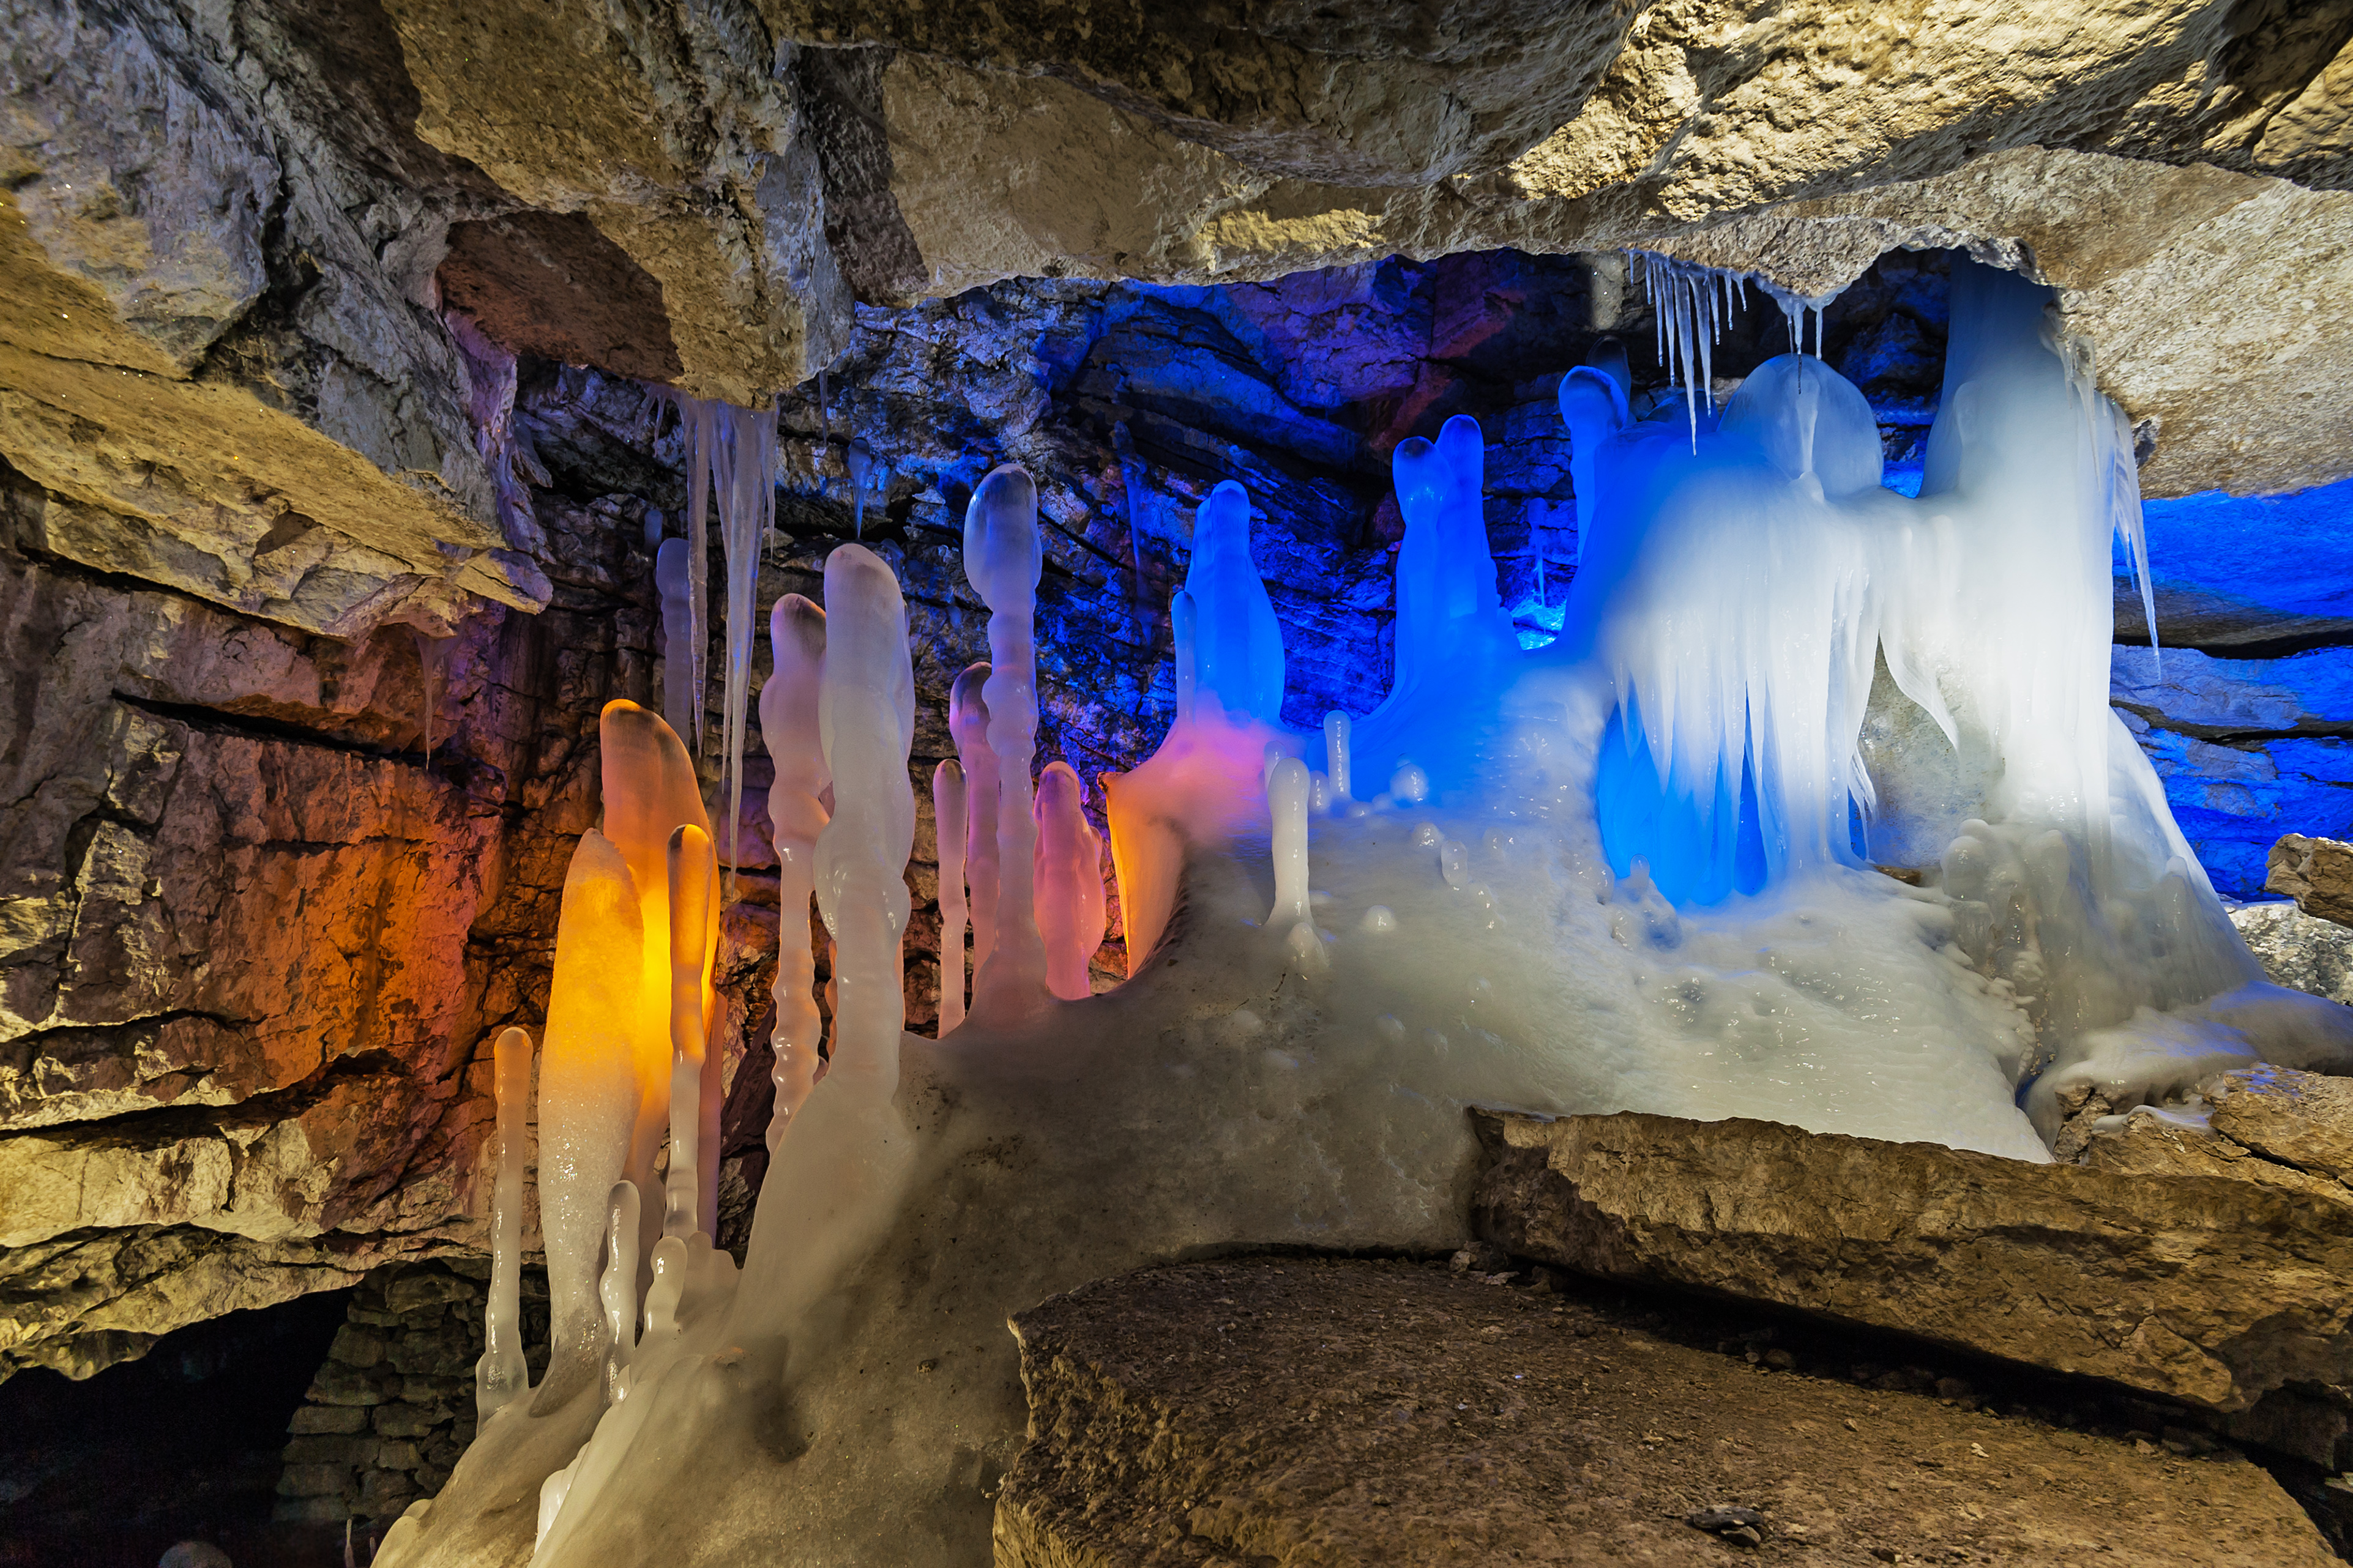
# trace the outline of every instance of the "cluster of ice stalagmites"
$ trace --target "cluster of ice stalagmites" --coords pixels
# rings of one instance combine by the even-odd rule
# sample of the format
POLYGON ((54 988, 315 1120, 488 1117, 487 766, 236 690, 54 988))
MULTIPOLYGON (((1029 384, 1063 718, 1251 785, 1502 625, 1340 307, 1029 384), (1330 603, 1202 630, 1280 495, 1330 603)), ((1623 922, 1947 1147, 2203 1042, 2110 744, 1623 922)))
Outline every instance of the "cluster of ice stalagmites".
MULTIPOLYGON (((901 978, 913 809, 905 610, 888 569, 856 544, 828 560, 828 616, 789 598, 771 619, 778 667, 761 700, 785 899, 773 1154, 741 1279, 699 1233, 682 1177, 640 1291, 631 1205, 659 1089, 640 1046, 649 1007, 670 1009, 670 1085, 701 1084, 688 961, 670 947, 701 826, 663 826, 662 897, 649 904, 637 866, 681 754, 638 746, 568 886, 542 1089, 543 1204, 565 1374, 493 1414, 447 1492, 387 1552, 390 1563, 512 1561, 527 1514, 542 1565, 752 1560, 979 1563, 989 1550, 985 1489, 1019 1445, 1023 1410, 1003 1315, 1057 1289, 1188 1248, 1281 1244, 1430 1246, 1459 1237, 1465 1103, 1763 1119, 2046 1159, 2036 1128, 2077 1089, 2116 1105, 2181 1091, 2219 1064, 2353 1065, 2342 1021, 2259 984, 2173 825, 2145 759, 2105 716, 2108 534, 2129 521, 2108 408, 2041 339, 2043 291, 1963 267, 1954 293, 1953 358, 1920 501, 1880 489, 1877 437, 1858 393, 1813 357, 1766 364, 1720 410, 1695 395, 1658 420, 1632 421, 1620 355, 1570 374, 1560 395, 1578 472, 1581 563, 1557 645, 1523 656, 1500 609, 1480 510, 1480 432, 1466 419, 1400 448, 1397 679, 1378 710, 1299 735, 1280 725, 1282 639, 1247 553, 1247 499, 1220 488, 1198 518, 1195 568, 1173 606, 1178 717, 1155 756, 1106 785, 1131 981, 1077 1006, 1103 914, 1077 776, 1057 763, 1034 788, 1036 496, 1018 469, 989 475, 966 517, 966 573, 990 609, 990 660, 957 679, 950 719, 960 759, 934 780, 947 879, 959 816, 977 972, 970 1016, 938 1043, 904 1036, 901 978), (838 947, 834 1048, 820 1078, 808 953, 791 934, 813 891, 838 947), (1917 887, 1873 869, 1879 844, 1944 846, 1917 887), (1919 714, 1863 767, 1860 728, 1898 701, 1919 714), (596 954, 660 927, 661 971, 596 954), (608 1314, 592 1295, 601 1241, 608 1314)), ((1730 301, 1723 283, 1682 279, 1676 354, 1706 374, 1700 312, 1730 301)))

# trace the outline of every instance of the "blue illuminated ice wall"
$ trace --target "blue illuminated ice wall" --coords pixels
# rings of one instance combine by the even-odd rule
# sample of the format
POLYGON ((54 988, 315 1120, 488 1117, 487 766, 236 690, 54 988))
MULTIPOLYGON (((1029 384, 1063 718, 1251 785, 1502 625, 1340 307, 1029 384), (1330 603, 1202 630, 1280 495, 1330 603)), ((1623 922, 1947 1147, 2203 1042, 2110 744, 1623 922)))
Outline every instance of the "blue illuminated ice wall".
MULTIPOLYGON (((1577 552, 1570 447, 1555 397, 1559 378, 1609 332, 1627 344, 1640 405, 1670 392, 1653 348, 1651 313, 1620 258, 1495 253, 1305 273, 1268 284, 1161 289, 1030 279, 901 310, 861 309, 854 344, 828 374, 785 396, 784 561, 760 592, 812 591, 824 552, 858 527, 847 459, 853 438, 868 456, 863 536, 901 571, 918 643, 918 769, 950 752, 943 701, 955 670, 985 653, 985 621, 955 563, 969 488, 997 461, 1020 460, 1039 479, 1048 567, 1040 595, 1041 755, 1066 754, 1088 780, 1148 754, 1174 710, 1167 604, 1190 568, 1195 512, 1220 481, 1240 483, 1253 505, 1249 541, 1284 634, 1286 722, 1311 730, 1328 709, 1368 712, 1390 682, 1394 552, 1404 532, 1388 472, 1396 444, 1469 414, 1485 435, 1485 524, 1503 600, 1525 647, 1554 636, 1577 552)), ((2166 778, 2179 817, 2227 894, 2258 890, 2263 851, 2280 832, 2353 829, 2353 703, 2342 645, 2353 646, 2353 574, 2339 542, 2353 529, 2353 492, 2339 489, 2278 500, 2153 502, 2149 527, 2167 653, 2158 682, 2141 650, 2119 650, 2117 696, 2166 778)), ((1883 429, 1889 485, 1912 492, 1943 368, 1946 266, 1935 254, 1892 253, 1829 311, 1825 356, 1866 393, 1883 429)), ((631 413, 575 377, 565 398, 527 397, 518 413, 557 472, 614 467, 631 413)), ((1715 363, 1725 382, 1788 346, 1779 312, 1767 305, 1736 317, 1715 363)), ((601 469, 583 490, 624 487, 601 469)), ((2137 637, 2137 600, 2119 628, 2137 637)))

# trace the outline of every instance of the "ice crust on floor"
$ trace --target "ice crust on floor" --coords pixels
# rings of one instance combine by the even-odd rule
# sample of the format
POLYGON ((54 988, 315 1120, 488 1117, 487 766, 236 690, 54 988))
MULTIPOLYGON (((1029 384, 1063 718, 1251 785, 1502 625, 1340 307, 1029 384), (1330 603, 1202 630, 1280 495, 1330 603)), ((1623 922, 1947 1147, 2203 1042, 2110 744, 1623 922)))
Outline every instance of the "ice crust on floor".
MULTIPOLYGON (((855 544, 830 558, 818 726, 835 796, 813 858, 842 984, 832 1064, 777 1128, 745 1266, 670 1236, 617 1401, 593 1379, 497 1407, 438 1500, 412 1510, 385 1544, 385 1564, 985 1563, 991 1490, 1021 1446, 1025 1410, 1006 1313, 1093 1278, 1193 1251, 1267 1244, 1436 1247, 1459 1241, 1475 1157, 1464 1106, 1750 1117, 2034 1160, 2081 1089, 2117 1111, 2255 1058, 2345 1071, 2353 1061, 2343 1010, 2264 984, 2173 823, 2154 773, 2106 707, 2110 539, 2138 518, 2117 416, 2046 334, 2045 290, 1959 262, 1946 391, 1918 501, 1879 489, 1878 444, 1860 394, 1811 356, 1762 366, 1719 411, 1694 396, 1656 421, 1629 423, 1611 362, 1566 378, 1561 402, 1593 492, 1562 638, 1524 656, 1499 606, 1479 518, 1480 435, 1467 420, 1396 452, 1402 542, 1394 689, 1375 712, 1304 735, 1272 721, 1282 650, 1213 629, 1246 595, 1231 569, 1210 570, 1177 602, 1179 720, 1155 757, 1109 784, 1107 805, 1132 972, 1123 987, 1082 1001, 1051 996, 1029 878, 980 892, 982 848, 1029 868, 1039 820, 1063 821, 1060 778, 1032 810, 1034 493, 1016 470, 991 474, 967 516, 967 574, 990 606, 991 664, 957 684, 977 944, 993 945, 967 1022, 936 1043, 904 1035, 900 971, 912 806, 904 611, 886 568, 855 544)), ((541 1121, 583 1152, 579 1188, 624 1163, 636 1078, 551 1104, 561 1034, 552 1007, 541 1121)), ((594 1257, 574 1199, 554 1202, 541 1171, 559 1328, 590 1348, 605 1330, 568 1306, 594 1257)), ((1683 306, 1730 304, 1728 283, 1681 280, 1683 306)), ((1697 323, 1676 331, 1675 356, 1707 369, 1697 323)))

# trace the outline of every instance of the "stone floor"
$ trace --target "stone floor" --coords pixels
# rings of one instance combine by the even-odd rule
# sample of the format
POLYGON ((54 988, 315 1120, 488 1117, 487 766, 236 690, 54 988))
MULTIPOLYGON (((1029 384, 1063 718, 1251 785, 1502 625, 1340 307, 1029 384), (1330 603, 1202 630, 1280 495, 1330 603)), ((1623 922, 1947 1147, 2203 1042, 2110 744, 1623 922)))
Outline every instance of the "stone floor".
POLYGON ((1535 1270, 1504 1277, 1407 1262, 1263 1258, 1147 1269, 1058 1297, 1015 1319, 1031 1405, 1031 1443, 999 1494, 996 1530, 999 1568, 1146 1568, 1419 1563, 1810 1563, 2208 1564, 2281 1568, 2336 1561, 2327 1540, 2272 1475, 2186 1421, 2189 1413, 1983 1363, 1890 1365, 1907 1342, 1798 1325, 1746 1309, 1630 1295, 1535 1270))

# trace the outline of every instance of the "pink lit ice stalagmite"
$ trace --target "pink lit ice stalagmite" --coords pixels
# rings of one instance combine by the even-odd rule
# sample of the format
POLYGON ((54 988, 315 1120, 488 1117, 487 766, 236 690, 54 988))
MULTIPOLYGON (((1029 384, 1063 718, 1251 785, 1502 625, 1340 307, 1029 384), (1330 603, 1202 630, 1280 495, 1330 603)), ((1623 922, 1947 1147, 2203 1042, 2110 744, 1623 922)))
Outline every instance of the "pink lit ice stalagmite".
POLYGON ((768 804, 779 868, 779 960, 773 992, 777 1018, 772 1037, 776 1100, 767 1137, 772 1158, 787 1123, 816 1081, 822 1020, 814 998, 814 961, 808 908, 814 890, 814 847, 828 818, 820 797, 830 785, 818 725, 819 693, 826 654, 827 612, 804 596, 794 593, 778 599, 769 618, 775 667, 759 697, 760 730, 775 767, 768 804))
POLYGON ((607 1339, 596 1291, 597 1263, 606 1228, 606 1203, 630 1152, 643 1105, 637 1025, 644 945, 640 900, 628 864, 611 839, 593 829, 583 836, 568 870, 562 900, 541 1074, 538 1186, 550 1283, 553 1349, 550 1364, 531 1407, 537 1415, 552 1412, 596 1382, 607 1339))
POLYGON ((942 761, 934 771, 933 782, 938 876, 938 898, 942 921, 937 1035, 944 1037, 963 1021, 965 1000, 965 933, 967 912, 965 889, 967 795, 965 772, 955 758, 942 761))
POLYGON ((1083 785, 1068 763, 1059 760, 1048 765, 1039 782, 1035 811, 1038 841, 1034 860, 1035 904, 1046 960, 1048 985, 1055 996, 1064 1000, 1081 1000, 1092 994, 1088 963, 1103 940, 1106 916, 1101 869, 1102 841, 1083 814, 1083 785))
POLYGON ((965 874, 970 889, 969 912, 973 931, 973 964, 976 979, 994 950, 997 914, 999 860, 997 839, 998 764, 989 741, 990 714, 983 691, 992 671, 987 661, 978 661, 959 673, 952 687, 949 721, 964 773, 966 825, 965 874))
POLYGON ((1036 925, 1031 879, 1002 870, 1032 862, 1036 837, 1030 776, 1037 725, 1034 629, 1035 592, 1042 568, 1035 484, 1017 464, 992 469, 977 489, 967 510, 963 554, 967 579, 989 607, 990 672, 984 686, 988 744, 997 763, 997 854, 1000 868, 992 952, 976 977, 972 1013, 995 1024, 1035 1011, 1048 997, 1045 955, 1036 925))

